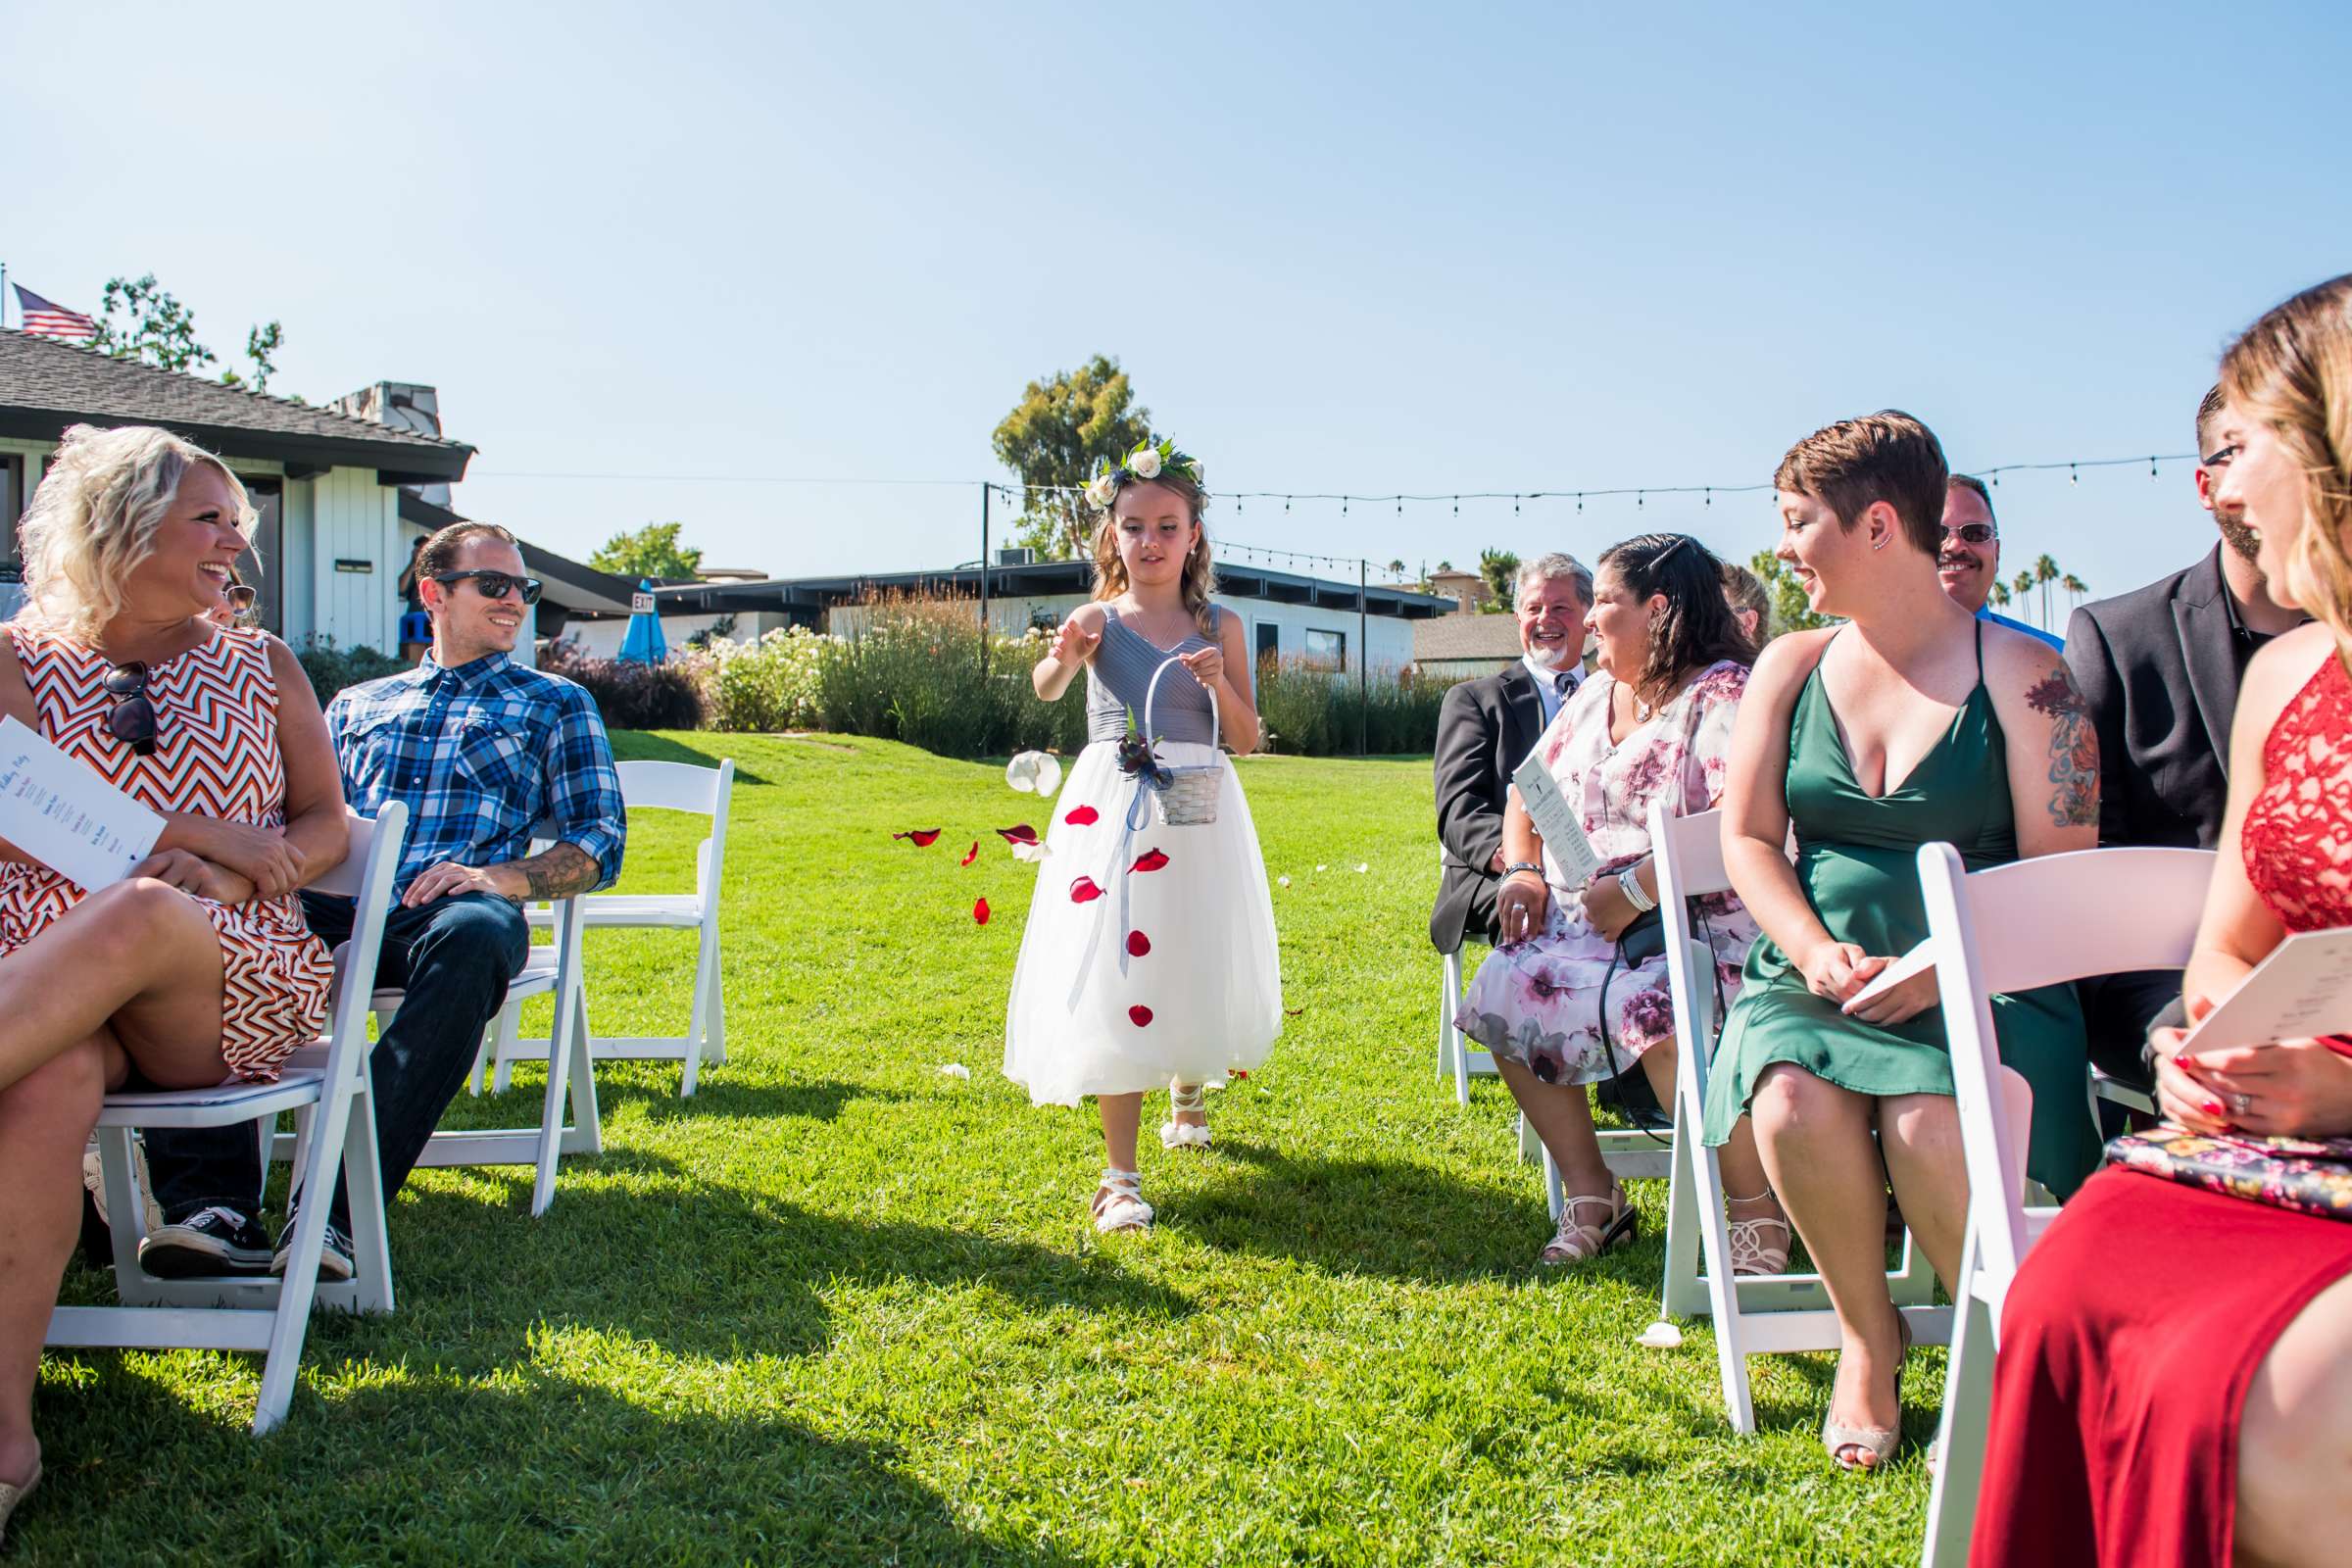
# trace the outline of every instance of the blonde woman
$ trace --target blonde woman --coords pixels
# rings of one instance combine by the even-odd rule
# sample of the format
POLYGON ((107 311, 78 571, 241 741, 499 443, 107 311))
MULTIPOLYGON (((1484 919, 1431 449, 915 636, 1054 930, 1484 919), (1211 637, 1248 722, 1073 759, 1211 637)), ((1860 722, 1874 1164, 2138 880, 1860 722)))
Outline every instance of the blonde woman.
POLYGON ((91 895, 0 840, 0 1524, 41 1475, 30 1406, 46 1326, 77 1233, 82 1152, 106 1091, 132 1080, 171 1089, 275 1076, 279 1062, 323 1023, 330 973, 327 952, 306 929, 291 893, 341 862, 347 839, 336 764, 312 688, 287 648, 265 634, 217 624, 255 515, 242 487, 219 459, 158 428, 70 429, 21 525, 28 601, 0 638, 0 710, 165 817, 157 852, 125 880, 91 895))
MULTIPOLYGON (((2319 1216, 2116 1168, 2092 1178, 2034 1248, 2007 1297, 1973 1562, 2011 1565, 2190 1563, 2294 1565, 2343 1562, 2352 1522, 2352 1215, 2319 1216)), ((2352 273, 2299 294, 2255 322, 2224 358, 2216 498, 2259 533, 2260 565, 2274 600, 2318 618, 2274 640, 2250 662, 2233 721, 2229 796, 2216 870, 2183 990, 2191 1017, 2200 1017, 2290 933, 2352 924, 2352 273)), ((2184 1052, 2182 1031, 2160 1030, 2151 1045, 2165 1116, 2192 1133, 2330 1138, 2352 1137, 2352 1039, 2300 1039, 2228 1052, 2184 1052)))
POLYGON ((1166 442, 1141 446, 1088 488, 1088 501, 1098 512, 1095 600, 1074 610, 1032 675, 1038 697, 1054 702, 1086 671, 1089 740, 1056 803, 1008 1004, 1004 1071, 1042 1105, 1097 1098, 1107 1161, 1091 1208, 1099 1232, 1149 1229, 1154 1211, 1142 1198, 1136 1149, 1144 1092, 1168 1085, 1172 1114, 1160 1137, 1170 1151, 1208 1145, 1201 1088, 1259 1065, 1282 1028, 1279 967, 1267 882, 1248 805, 1219 745, 1247 754, 1259 734, 1240 619, 1211 605, 1212 569, 1199 465, 1166 442), (1216 817, 1203 825, 1163 822, 1152 798, 1153 770, 1213 769, 1216 817), (1127 739, 1130 714, 1140 726, 1149 709, 1152 752, 1127 739))

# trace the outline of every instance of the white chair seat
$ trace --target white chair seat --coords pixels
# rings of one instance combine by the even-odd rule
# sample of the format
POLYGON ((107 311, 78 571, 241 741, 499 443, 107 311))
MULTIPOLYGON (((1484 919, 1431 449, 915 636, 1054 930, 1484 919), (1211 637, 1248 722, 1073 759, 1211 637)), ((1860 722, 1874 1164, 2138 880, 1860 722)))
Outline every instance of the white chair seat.
POLYGON ((318 1103, 322 1097, 325 1074, 321 1067, 301 1067, 285 1070, 275 1083, 240 1082, 195 1089, 109 1094, 97 1121, 98 1126, 193 1128, 231 1125, 318 1103))
MULTIPOLYGON (((586 927, 629 927, 692 928, 703 922, 702 899, 692 894, 669 895, 597 895, 582 901, 580 906, 586 927)), ((526 909, 526 918, 534 930, 552 927, 552 912, 537 906, 526 909)))

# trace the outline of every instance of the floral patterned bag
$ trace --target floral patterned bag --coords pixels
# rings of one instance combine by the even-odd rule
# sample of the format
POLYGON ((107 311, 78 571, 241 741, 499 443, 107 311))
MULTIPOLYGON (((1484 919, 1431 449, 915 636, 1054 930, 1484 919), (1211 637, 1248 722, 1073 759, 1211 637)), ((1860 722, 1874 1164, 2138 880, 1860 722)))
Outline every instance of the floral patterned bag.
POLYGON ((2313 1216, 2352 1221, 2352 1137, 2310 1140, 2281 1137, 2209 1136, 2162 1125, 2150 1131, 2116 1138, 2106 1145, 2105 1159, 2108 1164, 2313 1216))

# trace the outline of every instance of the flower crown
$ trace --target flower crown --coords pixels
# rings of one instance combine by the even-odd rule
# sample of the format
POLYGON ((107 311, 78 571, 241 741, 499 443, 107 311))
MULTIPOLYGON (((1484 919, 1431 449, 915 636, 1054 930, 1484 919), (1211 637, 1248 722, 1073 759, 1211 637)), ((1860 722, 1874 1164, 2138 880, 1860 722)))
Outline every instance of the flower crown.
POLYGON ((1203 485, 1203 467, 1199 460, 1178 450, 1171 439, 1163 438, 1155 443, 1148 439, 1132 449, 1122 464, 1114 468, 1107 459, 1099 460, 1097 472, 1084 488, 1085 499, 1094 507, 1107 512, 1121 484, 1130 480, 1152 481, 1168 471, 1183 471, 1197 487, 1203 485))

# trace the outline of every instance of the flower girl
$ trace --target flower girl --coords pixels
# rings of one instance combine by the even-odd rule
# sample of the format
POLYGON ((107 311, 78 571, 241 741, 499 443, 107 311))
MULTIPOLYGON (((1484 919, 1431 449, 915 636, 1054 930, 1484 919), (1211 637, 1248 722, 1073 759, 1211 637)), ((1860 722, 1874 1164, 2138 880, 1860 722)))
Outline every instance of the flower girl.
POLYGON ((1086 487, 1085 504, 1103 514, 1095 538, 1095 600, 1074 610, 1031 676, 1040 699, 1054 702, 1086 668, 1088 738, 1055 808, 1008 1004, 1004 1071, 1042 1105, 1097 1097, 1108 1166, 1091 1205, 1098 1232, 1149 1228, 1153 1212, 1141 1194, 1136 1148, 1144 1093, 1164 1084, 1171 1088, 1171 1119, 1159 1131, 1167 1149, 1208 1145, 1202 1087, 1259 1064, 1280 1031, 1283 1015, 1275 933, 1262 858, 1239 782, 1216 743, 1247 753, 1259 735, 1240 619, 1210 603, 1211 565, 1200 464, 1165 441, 1144 444, 1086 487))

